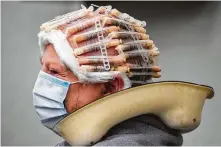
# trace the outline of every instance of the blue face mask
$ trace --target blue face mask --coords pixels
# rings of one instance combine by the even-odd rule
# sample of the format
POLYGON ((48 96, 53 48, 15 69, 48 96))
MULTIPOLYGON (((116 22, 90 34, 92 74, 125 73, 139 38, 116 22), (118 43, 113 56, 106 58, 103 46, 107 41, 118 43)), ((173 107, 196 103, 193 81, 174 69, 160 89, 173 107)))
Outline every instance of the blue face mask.
POLYGON ((68 115, 63 103, 68 91, 70 85, 74 83, 79 83, 79 81, 75 82, 70 82, 63 80, 60 79, 50 75, 42 71, 40 71, 36 82, 33 91, 33 104, 37 113, 39 116, 41 120, 42 124, 53 131, 58 134, 58 133, 55 128, 56 124, 60 122, 62 119, 68 115))

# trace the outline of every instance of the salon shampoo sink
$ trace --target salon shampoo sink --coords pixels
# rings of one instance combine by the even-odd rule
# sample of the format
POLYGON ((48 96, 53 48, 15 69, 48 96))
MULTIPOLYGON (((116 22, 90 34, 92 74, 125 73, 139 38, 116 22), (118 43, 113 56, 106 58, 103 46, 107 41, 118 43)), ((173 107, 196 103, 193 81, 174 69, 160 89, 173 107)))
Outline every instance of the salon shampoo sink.
POLYGON ((107 132, 110 128, 119 123, 127 119, 143 114, 147 114, 149 113, 157 115, 168 127, 179 130, 182 133, 191 131, 198 127, 201 121, 201 115, 204 103, 206 99, 210 99, 214 96, 214 92, 212 87, 179 81, 164 81, 162 82, 155 82, 121 91, 98 100, 80 109, 69 115, 61 121, 56 127, 56 128, 59 133, 66 141, 72 145, 90 145, 90 143, 99 141, 107 132))

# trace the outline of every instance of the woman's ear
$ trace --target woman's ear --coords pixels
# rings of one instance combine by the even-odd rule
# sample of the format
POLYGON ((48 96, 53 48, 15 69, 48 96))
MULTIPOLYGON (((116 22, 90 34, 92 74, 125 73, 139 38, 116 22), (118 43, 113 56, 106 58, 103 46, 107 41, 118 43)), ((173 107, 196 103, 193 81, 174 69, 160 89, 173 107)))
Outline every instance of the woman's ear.
POLYGON ((110 81, 106 83, 105 84, 105 89, 104 96, 108 96, 107 95, 115 93, 122 90, 124 86, 124 82, 120 76, 116 76, 118 77, 115 77, 115 79, 110 81))

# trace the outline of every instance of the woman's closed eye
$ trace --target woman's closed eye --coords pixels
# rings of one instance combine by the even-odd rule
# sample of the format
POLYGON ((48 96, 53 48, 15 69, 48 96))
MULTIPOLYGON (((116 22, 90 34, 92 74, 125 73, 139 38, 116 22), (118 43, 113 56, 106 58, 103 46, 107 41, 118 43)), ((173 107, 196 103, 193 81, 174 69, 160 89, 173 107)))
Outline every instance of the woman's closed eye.
POLYGON ((49 72, 49 74, 54 75, 60 74, 57 72, 59 71, 53 70, 55 69, 50 69, 49 72))
POLYGON ((59 78, 64 77, 66 77, 68 72, 67 68, 62 64, 49 64, 49 68, 47 69, 49 69, 49 73, 52 75, 56 76, 57 77, 61 77, 59 78))

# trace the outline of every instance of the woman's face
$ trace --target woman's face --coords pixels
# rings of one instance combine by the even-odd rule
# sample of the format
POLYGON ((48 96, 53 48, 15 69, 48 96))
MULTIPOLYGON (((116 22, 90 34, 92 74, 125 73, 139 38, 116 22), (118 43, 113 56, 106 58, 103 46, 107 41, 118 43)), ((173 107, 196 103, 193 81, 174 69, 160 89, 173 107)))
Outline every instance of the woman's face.
MULTIPOLYGON (((86 83, 88 84, 82 83, 78 83, 70 85, 67 95, 64 102, 65 107, 68 113, 70 113, 104 96, 105 89, 105 85, 102 83, 96 83, 98 84, 90 83, 86 83)), ((51 44, 46 47, 46 48, 41 60, 42 67, 41 70, 51 75, 64 80, 71 82, 78 81, 78 79, 71 70, 66 67, 61 61, 54 48, 51 44)))

